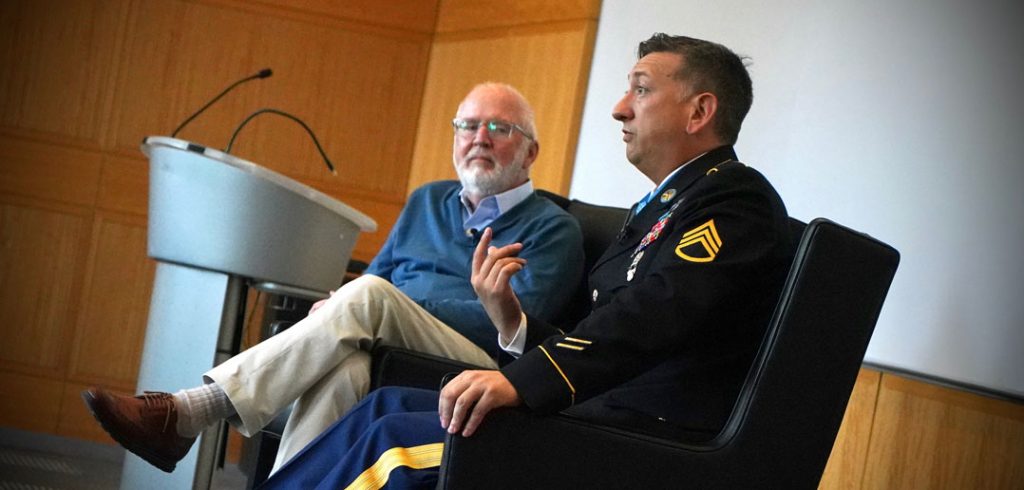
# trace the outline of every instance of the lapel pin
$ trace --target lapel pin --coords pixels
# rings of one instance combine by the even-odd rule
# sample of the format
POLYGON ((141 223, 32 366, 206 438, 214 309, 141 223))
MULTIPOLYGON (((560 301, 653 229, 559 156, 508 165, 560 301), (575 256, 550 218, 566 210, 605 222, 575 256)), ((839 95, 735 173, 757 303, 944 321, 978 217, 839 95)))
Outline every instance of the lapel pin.
POLYGON ((666 203, 672 200, 675 196, 677 191, 674 189, 667 189, 660 197, 660 203, 666 203))

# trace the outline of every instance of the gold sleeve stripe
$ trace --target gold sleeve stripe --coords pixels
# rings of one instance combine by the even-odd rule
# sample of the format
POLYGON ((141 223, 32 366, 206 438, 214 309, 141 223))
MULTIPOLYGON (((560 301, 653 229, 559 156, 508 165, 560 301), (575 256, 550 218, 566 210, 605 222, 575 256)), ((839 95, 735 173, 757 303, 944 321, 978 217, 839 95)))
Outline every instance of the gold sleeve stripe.
POLYGON ((585 348, 579 346, 568 344, 560 343, 556 343, 556 347, 560 347, 578 351, 583 351, 584 349, 585 348))
POLYGON ((591 343, 593 342, 589 341, 572 337, 565 337, 565 340, 568 341, 584 344, 589 345, 593 344, 591 343))
POLYGON ((574 387, 558 364, 544 347, 543 345, 540 345, 539 348, 546 356, 561 376, 568 386, 570 390, 571 399, 571 403, 574 404, 575 402, 575 395, 576 391, 574 387))
POLYGON ((352 483, 347 486, 345 490, 377 490, 384 487, 387 483, 391 472, 398 467, 404 466, 414 469, 421 469, 439 466, 441 462, 444 442, 440 442, 407 448, 397 447, 389 449, 382 454, 375 463, 359 475, 352 483))

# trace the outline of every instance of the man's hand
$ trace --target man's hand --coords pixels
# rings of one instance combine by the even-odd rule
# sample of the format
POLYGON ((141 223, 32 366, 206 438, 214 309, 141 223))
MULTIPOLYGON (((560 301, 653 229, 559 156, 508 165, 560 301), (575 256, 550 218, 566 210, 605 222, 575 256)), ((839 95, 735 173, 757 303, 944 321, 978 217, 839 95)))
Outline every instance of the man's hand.
POLYGON ((506 342, 513 337, 518 329, 522 314, 521 305, 510 284, 510 278, 524 268, 526 260, 515 256, 522 250, 522 244, 516 243, 497 248, 490 245, 493 231, 488 227, 484 231, 473 255, 472 266, 471 283, 486 312, 506 342))
POLYGON ((461 432, 464 437, 472 435, 489 412, 495 408, 519 406, 522 402, 516 390, 500 371, 486 370, 482 371, 464 371, 448 383, 441 392, 439 404, 440 425, 452 434, 461 432))

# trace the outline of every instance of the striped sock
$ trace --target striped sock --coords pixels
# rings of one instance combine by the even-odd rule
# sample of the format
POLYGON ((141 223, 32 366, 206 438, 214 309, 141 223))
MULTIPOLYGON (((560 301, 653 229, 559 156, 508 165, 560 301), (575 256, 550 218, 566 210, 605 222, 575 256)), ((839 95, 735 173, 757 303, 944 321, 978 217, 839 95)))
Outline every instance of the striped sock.
POLYGON ((209 383, 193 388, 179 391, 173 395, 175 399, 178 411, 176 430, 181 437, 195 437, 208 427, 219 421, 232 416, 237 413, 226 394, 216 383, 209 383))

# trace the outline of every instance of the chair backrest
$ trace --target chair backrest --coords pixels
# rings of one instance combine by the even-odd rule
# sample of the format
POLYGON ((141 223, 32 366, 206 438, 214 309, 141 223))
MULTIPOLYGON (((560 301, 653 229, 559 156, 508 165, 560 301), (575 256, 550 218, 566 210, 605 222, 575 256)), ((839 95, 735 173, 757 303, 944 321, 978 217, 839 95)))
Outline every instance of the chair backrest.
MULTIPOLYGON (((721 458, 710 458, 725 465, 716 476, 716 488, 816 488, 827 462, 870 338, 899 261, 899 252, 882 242, 819 217, 806 226, 770 325, 725 428, 709 445, 721 458)), ((803 226, 794 220, 792 230, 798 230, 803 226)))
POLYGON ((556 324, 566 327, 572 327, 586 316, 590 310, 591 297, 587 283, 587 275, 594 264, 603 252, 611 245, 623 224, 628 213, 628 209, 596 205, 565 197, 543 190, 537 190, 538 194, 554 202, 575 217, 580 226, 583 237, 584 271, 569 307, 564 314, 555 319, 556 324))
POLYGON ((549 199, 576 218, 582 230, 585 259, 585 272, 589 272, 594 263, 615 239, 624 222, 629 210, 622 208, 592 204, 577 200, 564 197, 539 188, 536 192, 541 196, 549 199))
POLYGON ((567 211, 576 218, 580 225, 583 236, 585 263, 584 273, 588 273, 598 259, 612 244, 623 225, 629 210, 623 208, 595 205, 573 199, 568 203, 567 211))

